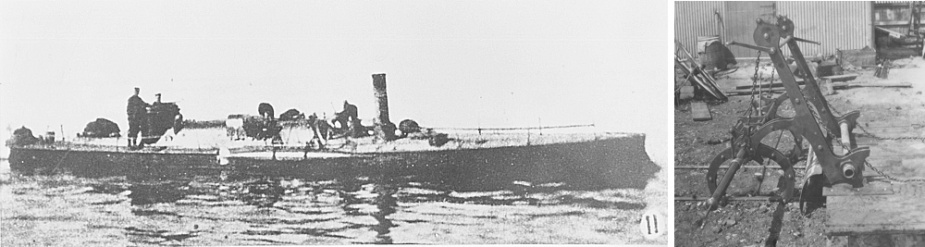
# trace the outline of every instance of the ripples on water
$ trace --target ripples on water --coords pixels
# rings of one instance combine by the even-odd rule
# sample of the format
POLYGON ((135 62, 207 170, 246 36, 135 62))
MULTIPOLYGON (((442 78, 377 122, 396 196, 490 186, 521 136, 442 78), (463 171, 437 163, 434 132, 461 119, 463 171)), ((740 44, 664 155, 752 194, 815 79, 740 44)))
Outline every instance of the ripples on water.
POLYGON ((106 246, 143 245, 260 245, 395 243, 609 243, 643 242, 636 225, 644 205, 643 191, 637 189, 575 190, 562 183, 531 184, 524 181, 510 181, 507 186, 486 187, 475 191, 456 191, 453 184, 443 184, 412 176, 398 177, 342 177, 325 180, 312 180, 295 176, 284 177, 186 174, 183 179, 167 180, 130 176, 87 178, 65 175, 25 176, 10 172, 8 162, 2 161, 0 192, 2 212, 2 246, 39 245, 102 245, 106 246))

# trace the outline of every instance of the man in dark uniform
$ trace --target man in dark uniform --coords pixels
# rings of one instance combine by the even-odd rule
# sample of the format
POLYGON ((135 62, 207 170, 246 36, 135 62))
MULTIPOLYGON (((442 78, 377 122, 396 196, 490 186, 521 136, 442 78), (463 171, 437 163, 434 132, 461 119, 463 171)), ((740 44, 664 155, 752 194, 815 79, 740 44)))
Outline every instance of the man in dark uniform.
POLYGON ((146 131, 142 131, 145 124, 148 104, 139 97, 140 89, 136 87, 133 95, 128 99, 127 112, 129 124, 128 143, 128 148, 135 148, 137 137, 140 131, 142 136, 144 136, 146 131))

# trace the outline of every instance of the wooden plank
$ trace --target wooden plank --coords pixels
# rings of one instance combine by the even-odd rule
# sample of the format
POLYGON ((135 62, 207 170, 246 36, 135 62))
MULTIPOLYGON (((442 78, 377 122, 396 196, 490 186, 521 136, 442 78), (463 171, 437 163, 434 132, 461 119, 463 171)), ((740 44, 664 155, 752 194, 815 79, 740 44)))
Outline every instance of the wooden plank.
MULTIPOLYGON (((827 235, 887 234, 925 234, 925 192, 925 184, 890 184, 883 182, 873 182, 866 186, 890 187, 892 194, 870 194, 828 191, 824 192, 830 195, 827 199, 827 219, 825 226, 827 235)), ((842 187, 834 187, 826 190, 847 190, 842 187)))
MULTIPOLYGON (((765 89, 772 88, 782 88, 783 84, 781 80, 776 80, 769 84, 763 83, 758 86, 765 89)), ((735 89, 751 89, 753 86, 752 81, 749 80, 749 81, 738 84, 735 87, 735 89)), ((804 80, 801 78, 796 78, 796 81, 798 85, 804 85, 804 80)))
POLYGON ((834 186, 824 189, 823 194, 825 196, 851 196, 874 195, 889 195, 894 194, 893 188, 890 184, 875 183, 869 184, 863 187, 857 188, 834 186))
POLYGON ((704 102, 700 101, 696 101, 690 103, 691 109, 692 117, 694 121, 703 121, 712 120, 712 115, 710 111, 709 106, 704 102))
POLYGON ((912 87, 911 83, 906 82, 894 83, 879 83, 857 82, 851 82, 847 83, 843 82, 841 83, 833 83, 833 88, 837 89, 841 89, 859 87, 874 87, 889 88, 893 87, 900 88, 910 88, 912 87))
MULTIPOLYGON (((860 75, 856 74, 845 74, 843 75, 826 76, 817 81, 817 84, 826 79, 835 82, 845 82, 850 81, 855 79, 860 75)), ((908 85, 910 87, 912 86, 907 83, 889 84, 883 84, 864 83, 860 84, 841 84, 851 86, 860 87, 863 85, 872 85, 895 86, 904 86, 908 85)), ((766 88, 778 88, 783 87, 782 81, 776 80, 769 84, 762 84, 761 87, 766 88)), ((735 89, 751 89, 753 86, 750 81, 748 83, 744 83, 736 85, 735 89)), ((797 85, 804 85, 804 80, 800 78, 796 78, 797 85)), ((839 83, 834 83, 835 87, 838 88, 839 83)))
MULTIPOLYGON (((752 89, 738 89, 736 90, 730 90, 725 91, 723 92, 727 95, 748 95, 752 93, 752 89)), ((780 93, 786 92, 785 88, 780 87, 778 88, 772 88, 770 89, 766 88, 761 91, 765 92, 780 93)))
POLYGON ((850 81, 855 79, 860 75, 856 74, 845 74, 841 75, 837 75, 821 77, 823 79, 827 79, 833 81, 831 82, 835 82, 850 81))
POLYGON ((910 235, 902 234, 881 234, 877 235, 848 236, 847 246, 858 247, 871 247, 894 246, 922 246, 925 241, 925 236, 910 235))
MULTIPOLYGON (((854 82, 846 83, 843 82, 839 83, 832 83, 833 89, 843 89, 859 87, 869 87, 892 88, 910 88, 913 86, 911 84, 906 82, 902 83, 874 83, 858 82, 854 82)), ((751 93, 750 85, 746 87, 741 86, 737 86, 735 90, 727 90, 723 92, 727 95, 747 95, 751 93)), ((778 84, 776 84, 770 88, 764 87, 766 88, 760 89, 766 92, 785 92, 785 89, 778 84)))

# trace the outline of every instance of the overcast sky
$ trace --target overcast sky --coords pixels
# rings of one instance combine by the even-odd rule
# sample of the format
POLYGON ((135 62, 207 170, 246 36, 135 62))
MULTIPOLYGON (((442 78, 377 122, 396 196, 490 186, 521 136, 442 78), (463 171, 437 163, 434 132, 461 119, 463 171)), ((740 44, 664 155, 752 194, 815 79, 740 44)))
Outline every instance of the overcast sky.
POLYGON ((255 114, 260 101, 273 104, 278 114, 290 108, 330 115, 346 99, 359 106, 361 118, 373 118, 372 73, 386 73, 392 121, 411 118, 426 126, 499 127, 596 123, 602 130, 647 133, 649 155, 662 162, 671 162, 672 137, 669 5, 667 1, 542 1, 535 1, 45 1, 0 1, 0 122, 8 139, 6 129, 24 125, 38 132, 64 125, 67 136, 72 136, 97 117, 109 118, 126 130, 125 104, 134 87, 142 87, 142 98, 150 102, 159 91, 165 101, 177 101, 186 119, 222 119, 234 113, 255 114))

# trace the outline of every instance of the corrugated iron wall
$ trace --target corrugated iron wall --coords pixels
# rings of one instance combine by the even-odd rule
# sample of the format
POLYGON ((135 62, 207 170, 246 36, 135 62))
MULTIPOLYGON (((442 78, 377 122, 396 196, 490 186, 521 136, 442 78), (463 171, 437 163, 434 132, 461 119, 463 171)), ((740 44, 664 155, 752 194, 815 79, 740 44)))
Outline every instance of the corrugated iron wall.
POLYGON ((725 37, 720 32, 720 28, 717 24, 717 20, 714 11, 718 11, 723 16, 725 16, 724 3, 720 1, 704 1, 700 2, 675 2, 675 19, 674 36, 686 49, 692 53, 696 53, 697 36, 707 36, 720 35, 725 41, 725 37))
MULTIPOLYGON (((756 21, 760 19, 771 22, 776 22, 775 7, 775 2, 771 1, 731 1, 724 2, 726 11, 725 16, 726 27, 725 32, 728 38, 724 41, 734 41, 749 44, 754 44, 753 34, 756 27, 756 21)), ((732 46, 728 49, 737 57, 754 57, 758 51, 738 46, 732 46)))
MULTIPOLYGON (((801 44, 801 49, 806 56, 813 56, 817 54, 829 55, 834 54, 836 49, 860 49, 866 46, 873 48, 872 2, 847 2, 843 1, 835 2, 794 2, 780 1, 775 3, 776 11, 779 15, 785 15, 794 21, 796 28, 795 33, 797 37, 822 42, 821 46, 809 44, 801 44)), ((753 31, 754 26, 745 30, 729 29, 736 26, 728 23, 729 14, 725 2, 717 1, 706 1, 702 2, 675 2, 675 39, 679 41, 692 53, 696 53, 697 37, 702 36, 721 35, 724 42, 729 41, 726 37, 749 37, 753 31), (721 34, 714 11, 719 11, 725 23, 725 34, 721 34)), ((735 54, 739 57, 753 57, 754 53, 735 54)), ((752 40, 735 40, 744 43, 752 43, 752 40)), ((754 25, 754 19, 750 19, 749 24, 754 25)))
POLYGON ((802 43, 800 47, 806 57, 813 56, 817 54, 830 55, 835 54, 836 49, 848 50, 853 49, 860 49, 866 46, 873 48, 872 2, 853 2, 849 1, 827 2, 810 1, 806 2, 790 2, 782 1, 777 3, 777 12, 790 18, 796 27, 794 36, 823 43, 820 45, 802 43))

